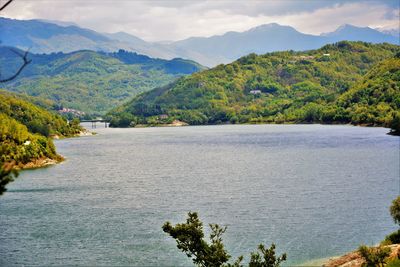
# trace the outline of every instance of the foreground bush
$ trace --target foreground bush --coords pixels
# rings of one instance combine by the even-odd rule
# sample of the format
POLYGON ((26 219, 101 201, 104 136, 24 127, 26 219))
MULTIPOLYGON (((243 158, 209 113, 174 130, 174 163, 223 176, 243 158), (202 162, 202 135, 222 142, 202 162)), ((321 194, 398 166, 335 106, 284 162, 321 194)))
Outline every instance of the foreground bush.
MULTIPOLYGON (((243 266, 241 263, 243 259, 242 255, 234 263, 228 263, 228 261, 231 257, 226 250, 222 241, 222 234, 226 231, 227 227, 221 227, 217 224, 210 224, 211 232, 210 237, 211 243, 209 243, 204 239, 203 224, 200 220, 196 212, 190 213, 189 211, 186 223, 179 224, 172 226, 170 222, 166 222, 162 227, 163 231, 167 233, 176 240, 178 249, 185 253, 190 258, 192 258, 194 264, 198 266, 207 267, 217 267, 221 266, 230 267, 238 267, 243 266)), ((257 252, 251 253, 251 257, 248 267, 276 267, 280 266, 280 263, 286 260, 286 253, 278 257, 275 254, 275 246, 273 243, 270 248, 266 248, 262 245, 259 245, 257 252)))
POLYGON ((387 247, 368 247, 364 245, 363 245, 359 247, 358 251, 363 258, 364 258, 365 262, 362 267, 376 267, 385 266, 387 258, 390 254, 391 250, 387 247))

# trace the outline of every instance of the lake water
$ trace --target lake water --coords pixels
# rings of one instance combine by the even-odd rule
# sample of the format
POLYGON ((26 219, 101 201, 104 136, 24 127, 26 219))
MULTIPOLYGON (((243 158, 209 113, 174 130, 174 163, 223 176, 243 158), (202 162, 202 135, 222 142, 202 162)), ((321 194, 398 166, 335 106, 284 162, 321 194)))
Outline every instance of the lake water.
POLYGON ((48 168, 22 172, 19 178, 8 187, 9 191, 0 198, 0 265, 107 265, 170 266, 191 265, 191 261, 176 248, 175 241, 162 232, 161 225, 168 220, 174 223, 185 221, 187 211, 198 211, 204 223, 217 223, 229 226, 223 240, 233 256, 247 255, 260 243, 276 243, 278 252, 288 252, 288 265, 295 265, 310 260, 338 255, 357 248, 362 243, 373 246, 396 228, 388 212, 391 202, 399 193, 399 137, 386 135, 387 129, 343 126, 297 125, 229 125, 175 128, 97 129, 98 136, 56 140, 57 150, 68 159, 64 163, 48 168))

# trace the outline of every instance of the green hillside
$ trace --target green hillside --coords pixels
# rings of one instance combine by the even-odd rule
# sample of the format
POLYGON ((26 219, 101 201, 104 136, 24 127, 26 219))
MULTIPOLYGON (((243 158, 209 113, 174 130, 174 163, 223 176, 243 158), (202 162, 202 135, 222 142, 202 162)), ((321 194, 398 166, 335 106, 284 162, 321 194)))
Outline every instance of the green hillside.
POLYGON ((29 132, 26 126, 14 119, 0 112, 0 164, 2 165, 6 162, 15 161, 19 165, 23 165, 32 161, 43 158, 58 159, 59 157, 56 153, 54 145, 50 139, 38 134, 33 134, 29 132))
MULTIPOLYGON (((80 51, 67 54, 62 53, 44 54, 31 54, 27 57, 32 61, 16 79, 4 85, 6 90, 40 97, 54 101, 60 107, 71 108, 93 114, 103 114, 110 109, 121 104, 128 99, 138 94, 169 83, 173 81, 178 77, 201 70, 203 67, 192 61, 180 59, 167 60, 155 59, 121 50, 114 53, 104 53, 89 51, 80 51)), ((8 72, 13 74, 20 64, 21 59, 13 53, 12 48, 0 47, 0 68, 5 71, 1 73, 6 77, 8 72)))
POLYGON ((400 52, 394 57, 383 61, 374 66, 369 72, 348 91, 341 95, 338 99, 337 104, 340 108, 344 108, 348 116, 348 120, 355 124, 380 125, 391 127, 396 133, 400 133, 400 52))
POLYGON ((76 122, 72 123, 68 123, 65 119, 44 109, 26 101, 14 95, 4 91, 0 91, 0 167, 6 162, 13 161, 20 165, 28 163, 35 160, 46 158, 57 160, 61 159, 56 153, 54 145, 50 137, 54 135, 63 136, 72 136, 77 134, 82 129, 76 122))
MULTIPOLYGON (((123 126, 139 124, 153 124, 168 123, 176 119, 192 124, 245 123, 299 123, 306 122, 345 123, 350 122, 384 126, 391 114, 381 114, 368 121, 356 118, 357 109, 354 101, 343 101, 362 85, 363 81, 381 73, 370 69, 383 60, 392 58, 388 65, 399 60, 393 56, 400 51, 400 46, 385 44, 372 44, 360 42, 340 42, 317 49, 303 52, 276 52, 258 56, 251 54, 227 65, 220 65, 212 69, 184 77, 173 83, 140 95, 124 105, 109 112, 113 126, 123 126)), ((392 98, 384 99, 393 111, 399 108, 392 98)), ((392 75, 394 94, 398 94, 398 76, 392 75)), ((382 78, 376 78, 376 83, 380 84, 382 78)), ((382 92, 386 96, 386 91, 382 92)))

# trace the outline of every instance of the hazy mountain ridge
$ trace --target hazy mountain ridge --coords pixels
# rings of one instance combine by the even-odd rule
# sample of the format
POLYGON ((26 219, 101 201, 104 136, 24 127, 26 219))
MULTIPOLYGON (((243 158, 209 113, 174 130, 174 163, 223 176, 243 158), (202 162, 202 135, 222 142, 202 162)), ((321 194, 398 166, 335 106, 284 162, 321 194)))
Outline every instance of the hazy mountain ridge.
POLYGON ((361 40, 365 42, 378 43, 383 43, 385 42, 395 44, 399 44, 400 40, 394 36, 390 34, 386 34, 377 30, 367 27, 358 27, 348 24, 344 24, 334 31, 323 35, 327 37, 334 42, 343 40, 352 41, 359 41, 361 40))
POLYGON ((274 23, 262 25, 243 32, 228 32, 224 34, 208 37, 193 37, 180 41, 164 43, 155 43, 147 42, 135 36, 122 32, 110 34, 104 34, 70 25, 70 23, 60 22, 59 25, 38 20, 30 20, 24 21, 0 18, 0 29, 3 44, 24 49, 31 47, 31 51, 36 53, 67 52, 86 49, 97 51, 112 52, 123 49, 154 57, 169 59, 179 57, 193 60, 207 66, 214 66, 221 63, 228 63, 248 54, 253 53, 263 54, 268 52, 290 50, 300 51, 318 48, 326 44, 344 40, 378 43, 386 42, 399 45, 399 37, 366 27, 357 27, 349 25, 343 25, 333 32, 321 35, 304 34, 289 26, 284 26, 274 23))
POLYGON ((62 52, 66 53, 81 50, 88 50, 109 52, 113 52, 122 49, 133 51, 154 57, 158 57, 166 59, 171 59, 177 56, 166 49, 155 44, 153 49, 153 45, 144 41, 140 42, 140 38, 132 36, 131 41, 136 38, 136 42, 122 42, 113 34, 103 34, 90 30, 67 24, 61 26, 62 23, 55 24, 50 22, 38 20, 19 20, 4 18, 0 18, 0 33, 2 45, 16 47, 22 49, 29 49, 34 53, 45 53, 62 52), (117 39, 111 39, 110 36, 113 36, 117 39))

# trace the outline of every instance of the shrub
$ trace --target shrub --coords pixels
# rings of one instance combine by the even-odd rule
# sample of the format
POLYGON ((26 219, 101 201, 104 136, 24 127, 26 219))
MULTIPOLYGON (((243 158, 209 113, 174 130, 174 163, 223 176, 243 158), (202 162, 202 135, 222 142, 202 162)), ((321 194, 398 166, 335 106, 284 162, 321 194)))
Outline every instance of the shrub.
POLYGON ((386 260, 386 258, 390 255, 391 249, 387 247, 368 247, 364 245, 363 245, 359 247, 358 251, 363 258, 364 258, 365 262, 362 266, 365 267, 381 267, 385 266, 386 260))

